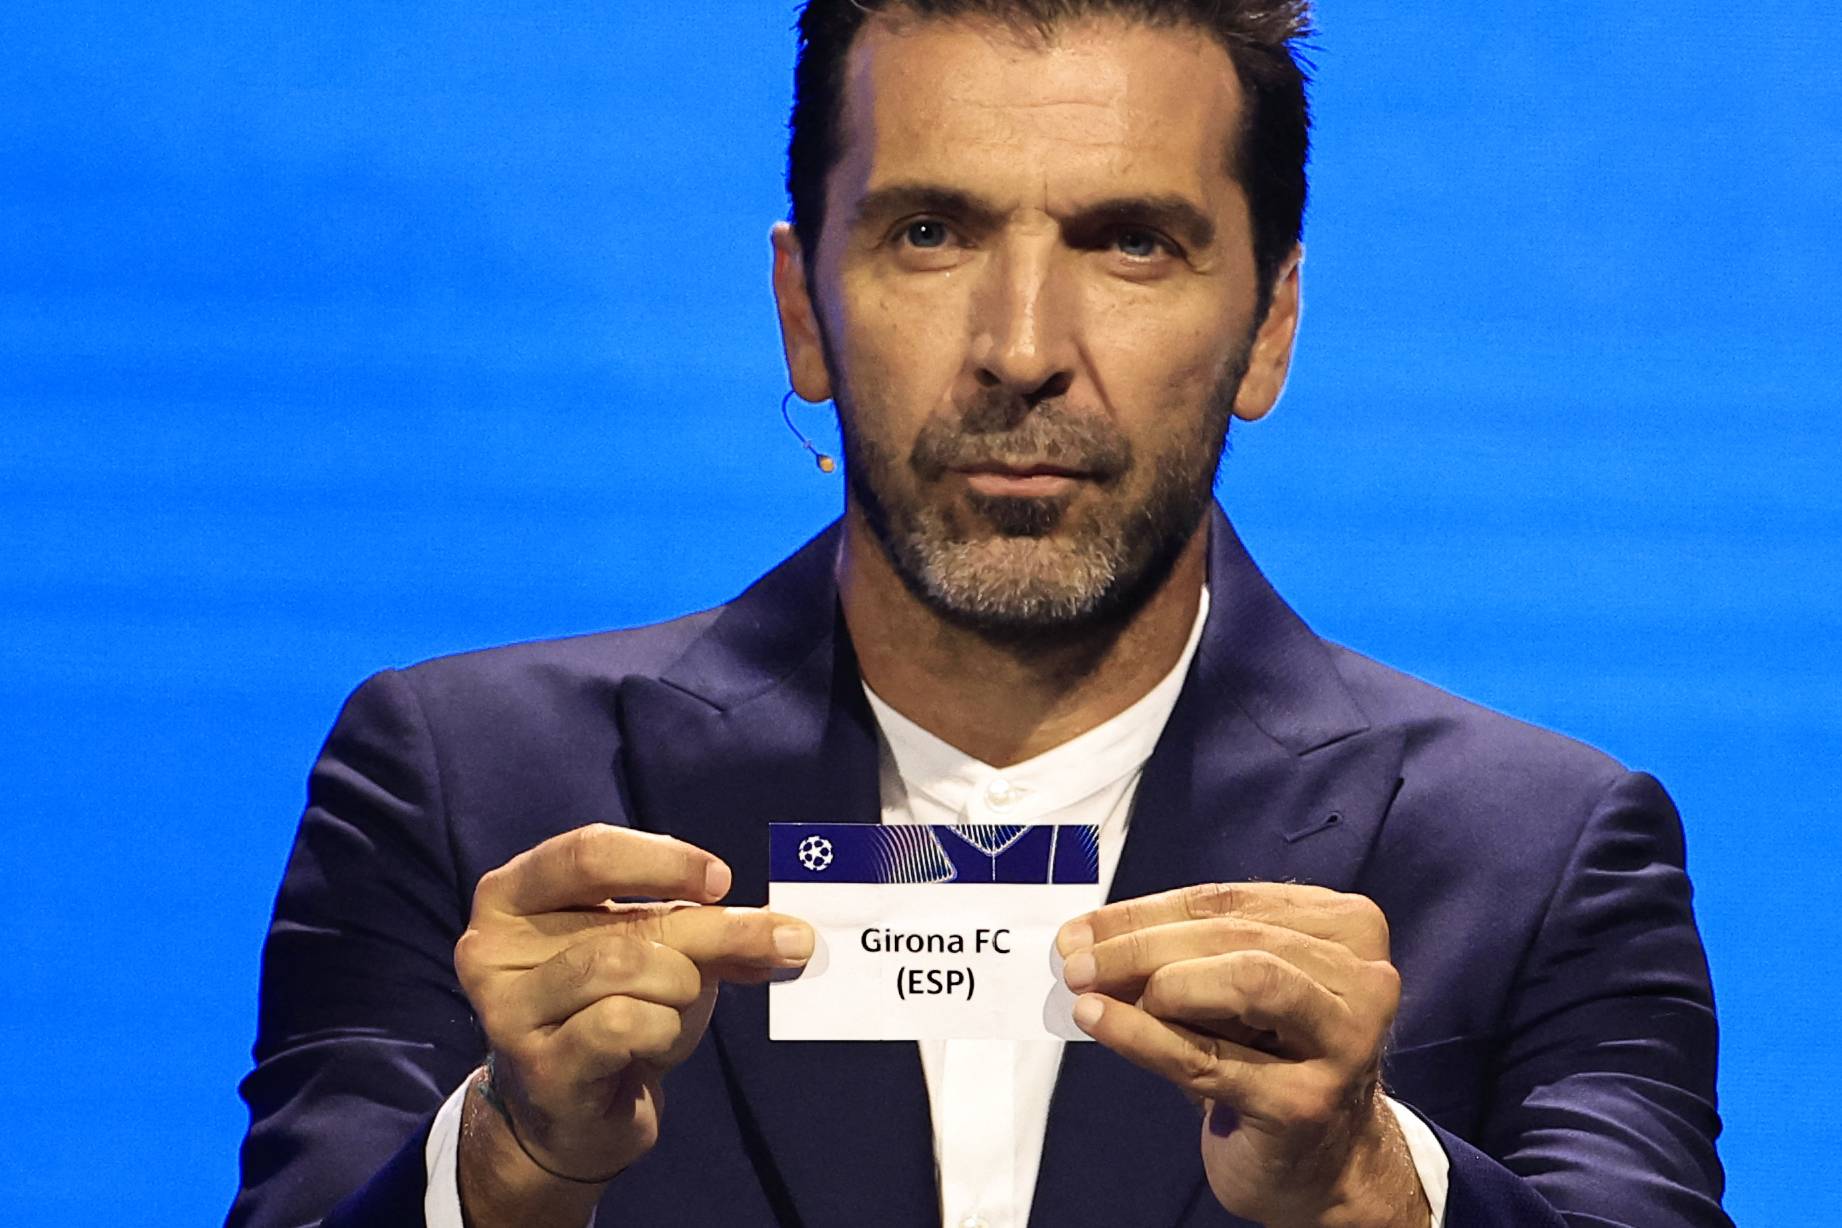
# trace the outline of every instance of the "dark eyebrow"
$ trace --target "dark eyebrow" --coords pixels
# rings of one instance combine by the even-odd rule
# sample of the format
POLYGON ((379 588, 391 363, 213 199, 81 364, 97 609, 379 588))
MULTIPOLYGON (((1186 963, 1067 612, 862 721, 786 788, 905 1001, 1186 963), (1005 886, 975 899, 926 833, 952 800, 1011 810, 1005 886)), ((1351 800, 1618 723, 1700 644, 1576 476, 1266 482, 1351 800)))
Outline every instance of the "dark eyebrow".
POLYGON ((880 224, 908 214, 937 214, 967 222, 983 229, 995 228, 1001 221, 1001 213, 996 207, 962 190, 923 183, 894 183, 869 192, 857 204, 852 217, 855 225, 880 224))
MULTIPOLYGON (((1078 239, 1090 238, 1102 230, 1141 225, 1166 232, 1187 249, 1200 250, 1213 244, 1216 225, 1198 206, 1179 194, 1113 197, 1081 207, 1061 224, 1078 239)), ((867 193, 855 206, 853 224, 877 226, 908 214, 938 214, 988 231, 1002 226, 1003 212, 995 205, 960 189, 925 183, 893 183, 867 193)))
POLYGON ((1206 249, 1214 242, 1216 225, 1201 209, 1184 197, 1175 194, 1112 198, 1085 206, 1064 222, 1065 229, 1081 232, 1136 226, 1144 226, 1166 232, 1188 250, 1206 249))

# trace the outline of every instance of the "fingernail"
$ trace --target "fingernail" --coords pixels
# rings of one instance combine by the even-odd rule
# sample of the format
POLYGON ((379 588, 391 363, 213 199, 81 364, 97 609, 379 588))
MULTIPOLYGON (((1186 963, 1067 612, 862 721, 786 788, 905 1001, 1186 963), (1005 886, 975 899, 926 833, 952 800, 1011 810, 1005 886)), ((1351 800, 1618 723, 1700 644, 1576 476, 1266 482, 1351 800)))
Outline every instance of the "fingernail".
POLYGON ((713 861, 707 866, 705 892, 711 900, 720 899, 728 893, 731 883, 731 872, 725 864, 719 861, 713 861))
POLYGON ((776 928, 772 935, 773 946, 778 955, 786 960, 805 961, 811 956, 814 944, 813 933, 808 927, 796 925, 784 925, 776 928))
POLYGON ((1091 925, 1085 922, 1077 921, 1069 924, 1062 929, 1058 936, 1057 943, 1058 950, 1065 954, 1092 946, 1094 942, 1094 935, 1091 925))
POLYGON ((1238 1112, 1231 1107, 1219 1101, 1212 1106, 1208 1121, 1208 1129, 1214 1137, 1225 1138, 1230 1136, 1239 1128, 1240 1120, 1238 1112))
POLYGON ((1081 950, 1067 959, 1064 969, 1064 981, 1070 989, 1079 992, 1094 984, 1097 974, 1097 963, 1091 950, 1081 950))
POLYGON ((1077 999, 1072 1012, 1075 1023, 1085 1031, 1091 1031, 1100 1019, 1104 1011, 1104 1005, 1097 996, 1090 995, 1077 999))

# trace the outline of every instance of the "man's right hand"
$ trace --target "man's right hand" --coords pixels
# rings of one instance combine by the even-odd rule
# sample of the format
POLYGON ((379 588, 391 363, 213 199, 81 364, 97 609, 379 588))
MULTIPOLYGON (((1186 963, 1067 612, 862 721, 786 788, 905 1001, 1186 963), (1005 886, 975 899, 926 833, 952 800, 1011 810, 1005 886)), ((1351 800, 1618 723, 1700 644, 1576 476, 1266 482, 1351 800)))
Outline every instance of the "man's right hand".
POLYGON ((605 1182, 653 1147, 660 1128, 662 1075, 690 1055, 707 1027, 720 981, 760 982, 780 970, 801 967, 812 952, 813 932, 799 920, 756 909, 711 906, 728 892, 732 874, 720 859, 677 839, 600 824, 558 835, 481 877, 469 925, 456 946, 456 971, 490 1044, 493 1106, 477 1090, 468 1097, 460 1150, 460 1191, 469 1224, 581 1222, 605 1182), (638 896, 661 903, 613 903, 638 896))

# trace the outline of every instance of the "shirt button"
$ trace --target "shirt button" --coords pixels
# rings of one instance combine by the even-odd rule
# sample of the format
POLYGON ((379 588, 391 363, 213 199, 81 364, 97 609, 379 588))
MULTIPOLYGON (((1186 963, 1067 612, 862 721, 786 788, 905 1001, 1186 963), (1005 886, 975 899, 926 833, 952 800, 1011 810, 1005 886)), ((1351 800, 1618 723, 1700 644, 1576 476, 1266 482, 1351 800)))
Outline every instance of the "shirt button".
POLYGON ((988 1221, 978 1214, 968 1214, 959 1221, 958 1228, 989 1228, 988 1221))
POLYGON ((992 780, 987 786, 985 792, 985 803, 994 810, 1007 811, 1021 801, 1026 791, 1016 787, 1001 777, 992 780))

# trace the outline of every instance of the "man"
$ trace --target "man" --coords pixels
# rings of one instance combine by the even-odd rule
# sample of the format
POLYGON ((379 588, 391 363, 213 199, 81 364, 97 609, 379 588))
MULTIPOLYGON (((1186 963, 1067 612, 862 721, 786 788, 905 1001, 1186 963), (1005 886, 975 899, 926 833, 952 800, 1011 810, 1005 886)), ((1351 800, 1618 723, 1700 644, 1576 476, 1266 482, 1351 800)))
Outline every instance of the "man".
POLYGON ((1266 585, 1209 497, 1230 418, 1260 419, 1281 394, 1297 323, 1307 115, 1292 43, 1304 32, 1303 4, 813 0, 805 13, 789 179, 795 220, 774 232, 774 280, 794 391, 838 405, 848 490, 844 518, 729 606, 654 628, 483 653, 378 676, 356 694, 327 742, 270 935, 238 1224, 554 1224, 1224 1225, 1720 1224, 1712 1005, 1672 808, 1657 784, 1577 745, 1475 708, 1315 638, 1266 585), (814 939, 800 919, 764 912, 768 821, 1096 822, 1110 904, 1066 924, 1058 939, 1080 1026, 1099 1043, 770 1044, 760 981, 801 967, 814 939))

